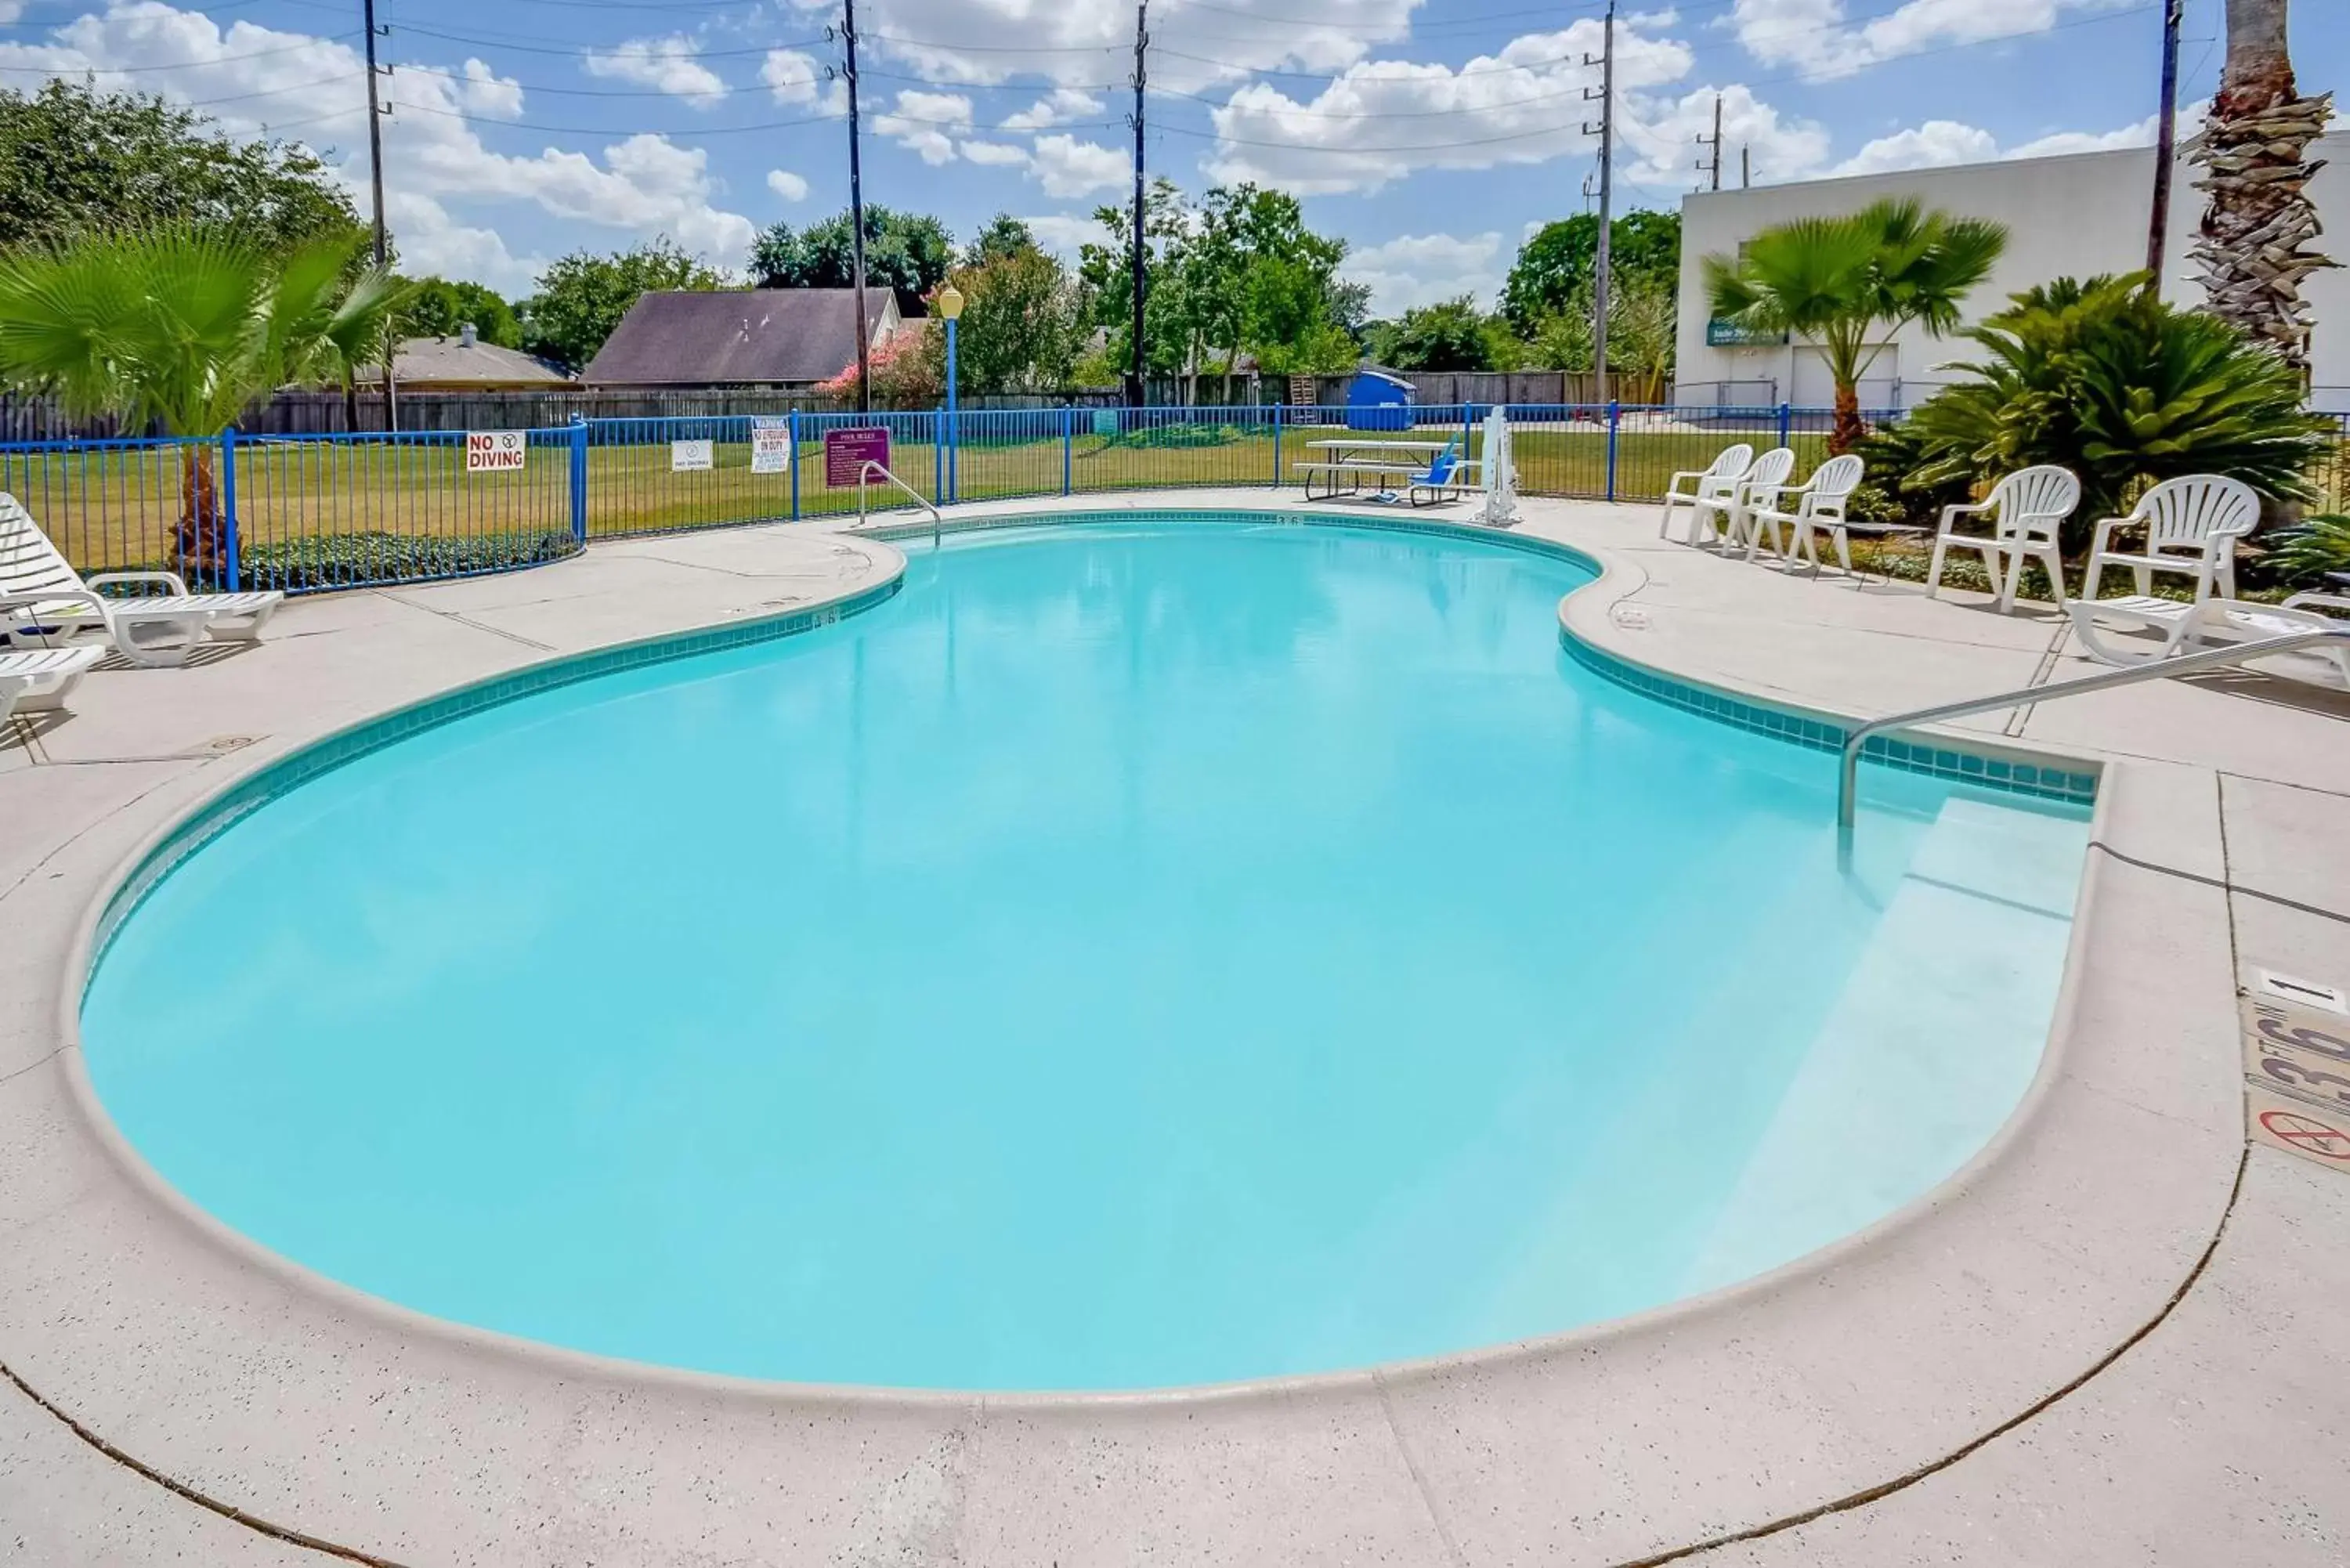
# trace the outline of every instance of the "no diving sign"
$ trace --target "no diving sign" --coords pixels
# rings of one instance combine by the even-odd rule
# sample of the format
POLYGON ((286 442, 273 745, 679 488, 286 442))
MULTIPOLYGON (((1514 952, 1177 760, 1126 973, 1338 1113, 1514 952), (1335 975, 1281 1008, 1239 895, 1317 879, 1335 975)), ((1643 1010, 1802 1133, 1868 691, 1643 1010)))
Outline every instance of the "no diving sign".
POLYGON ((2254 1141, 2279 1148, 2333 1169, 2350 1171, 2350 1117, 2322 1110, 2308 1104, 2254 1086, 2249 1090, 2250 1131, 2254 1141))
POLYGON ((527 432, 523 431, 469 431, 465 436, 466 452, 465 469, 467 472, 519 472, 525 468, 527 450, 527 432))

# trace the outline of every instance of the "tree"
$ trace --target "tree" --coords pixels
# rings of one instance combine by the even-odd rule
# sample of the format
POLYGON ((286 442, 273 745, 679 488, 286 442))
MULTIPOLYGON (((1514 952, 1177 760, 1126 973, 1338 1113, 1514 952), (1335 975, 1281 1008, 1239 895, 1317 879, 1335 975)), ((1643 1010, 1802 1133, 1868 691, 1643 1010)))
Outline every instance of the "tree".
POLYGON ((400 310, 399 329, 405 337, 455 337, 467 323, 473 326, 480 341, 517 349, 524 342, 520 320, 513 306, 496 293, 477 282, 447 280, 435 276, 414 281, 400 310))
POLYGON ((236 141, 216 130, 210 119, 151 95, 99 92, 91 84, 53 78, 29 93, 0 88, 0 249, 56 243, 92 230, 178 223, 230 227, 265 248, 284 248, 345 230, 357 221, 349 199, 327 166, 305 147, 276 141, 236 141))
POLYGON ((816 390, 847 405, 900 410, 926 410, 939 407, 943 398, 943 331, 924 321, 913 323, 869 351, 872 394, 869 399, 858 398, 859 366, 852 359, 833 379, 819 384, 816 390))
POLYGON ((977 394, 1043 392, 1067 385, 1087 333, 1088 312, 1079 286, 1059 260, 1031 244, 955 272, 949 278, 966 300, 958 328, 958 373, 961 389, 977 394))
POLYGON ((2058 463, 2083 480, 2083 502, 2064 529, 2064 548, 2078 555, 2097 518, 2122 514, 2137 486, 2192 472, 2230 474, 2277 502, 2312 499, 2309 470, 2327 446, 2333 422, 2303 411, 2300 376, 2281 358, 2213 315, 2177 309, 2146 287, 2146 273, 2056 282, 2012 296, 2011 304, 1963 335, 1986 351, 1984 360, 1945 366, 1960 379, 1916 407, 1906 422, 1921 457, 1903 487, 1982 481, 2032 463, 2058 463))
MULTIPOLYGON (((954 260, 950 233, 938 219, 870 203, 864 209, 868 287, 889 288, 916 296, 927 296, 943 280, 954 260)), ((753 281, 759 287, 848 287, 854 284, 854 253, 849 214, 846 211, 797 231, 780 222, 761 233, 749 262, 753 281)))
POLYGON ((1352 368, 1357 356, 1354 339, 1334 317, 1328 279, 1312 261, 1269 254, 1253 258, 1242 278, 1239 293, 1242 342, 1263 373, 1279 376, 1336 373, 1352 368))
MULTIPOLYGON (((254 400, 287 382, 341 376, 380 353, 389 314, 399 304, 400 286, 361 264, 369 236, 351 227, 276 254, 243 232, 175 224, 143 231, 90 233, 65 242, 26 248, 0 258, 0 383, 55 397, 73 418, 117 415, 133 429, 159 424, 171 435, 216 436, 254 400)), ((209 441, 183 446, 180 556, 184 569, 211 577, 221 568, 220 509, 209 441)))
POLYGON ((2005 245, 2006 230, 1997 223, 1927 211, 1914 199, 1887 198, 1846 216, 1798 219, 1755 233, 1735 258, 1710 254, 1702 265, 1712 315, 1762 333, 1797 333, 1819 341, 1835 385, 1835 420, 1828 442, 1831 452, 1848 452, 1866 433, 1858 410, 1857 382, 1882 348, 1885 336, 1914 320, 1938 337, 1958 326, 1960 300, 1988 274, 2005 245))
POLYGON ((1471 296, 1466 296, 1405 311, 1400 317, 1374 333, 1370 351, 1373 359, 1399 370, 1479 371, 1491 369, 1491 350, 1485 329, 1485 319, 1471 296))
POLYGON ((999 213, 981 230, 965 254, 965 265, 979 266, 1038 248, 1033 231, 1027 223, 1006 213, 999 213))
MULTIPOLYGON (((1546 318, 1565 309, 1580 289, 1587 296, 1595 275, 1597 233, 1596 214, 1584 213, 1546 224, 1522 245, 1503 288, 1502 308, 1520 333, 1536 334, 1546 318)), ((1679 213, 1639 209, 1611 221, 1611 275, 1619 288, 1637 277, 1659 281, 1669 290, 1677 290, 1680 251, 1679 213)))
POLYGON ((538 292, 522 303, 520 311, 524 350, 575 374, 593 357, 643 293, 668 290, 715 291, 730 286, 722 275, 664 237, 608 256, 577 251, 550 265, 538 280, 538 292))
POLYGON ((2306 187, 2317 166, 2306 154, 2330 118, 2331 95, 2299 97, 2287 47, 2287 0, 2226 0, 2227 48, 2220 85, 2192 157, 2210 172, 2196 183, 2208 196, 2194 255, 2199 264, 2211 310, 2279 353, 2306 377, 2313 316, 2299 286, 2307 274, 2334 264, 2308 247, 2321 229, 2306 187))

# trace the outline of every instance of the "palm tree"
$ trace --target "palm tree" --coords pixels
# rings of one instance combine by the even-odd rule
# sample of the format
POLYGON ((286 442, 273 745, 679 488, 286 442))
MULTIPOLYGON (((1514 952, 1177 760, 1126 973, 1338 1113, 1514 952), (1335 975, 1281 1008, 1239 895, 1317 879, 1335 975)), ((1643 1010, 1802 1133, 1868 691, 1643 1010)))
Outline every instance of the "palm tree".
POLYGON ((1925 210, 1915 199, 1887 199, 1849 215, 1794 220, 1756 233, 1735 259, 1713 254, 1702 262, 1712 316, 1759 334, 1798 334, 1818 341, 1835 385, 1835 421, 1828 442, 1831 452, 1847 452, 1866 434, 1859 411, 1857 385, 1892 332, 1914 320, 1937 337, 1957 327, 1963 296, 1986 277, 2006 243, 2007 231, 1997 223, 1925 210))
MULTIPOLYGON (((0 258, 0 383, 51 395, 76 419, 117 415, 128 428, 199 438, 219 435, 254 400, 290 381, 348 373, 378 348, 405 287, 358 265, 368 237, 356 230, 315 240, 278 256, 242 235, 217 229, 171 225, 148 231, 91 234, 0 258)), ((210 577, 222 568, 221 513, 211 444, 193 441, 182 449, 182 480, 178 545, 182 570, 210 577)))
POLYGON ((2208 196, 2199 240, 2193 248, 2212 311, 2273 349, 2305 375, 2313 317, 2299 288, 2303 275, 2334 264, 2306 246, 2320 233, 2317 213, 2305 191, 2315 167, 2306 158, 2308 144, 2321 134, 2330 116, 2331 94, 2299 98, 2287 47, 2287 0, 2226 0, 2227 49, 2220 87, 2191 157, 2210 172, 2196 183, 2208 196))

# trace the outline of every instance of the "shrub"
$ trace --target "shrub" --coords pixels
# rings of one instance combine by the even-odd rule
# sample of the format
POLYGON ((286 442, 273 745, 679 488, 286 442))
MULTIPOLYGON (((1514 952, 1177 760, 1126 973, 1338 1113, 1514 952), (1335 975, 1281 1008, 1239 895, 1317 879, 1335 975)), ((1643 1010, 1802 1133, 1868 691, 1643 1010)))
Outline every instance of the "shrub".
POLYGON ((249 547, 240 553, 245 586, 287 589, 323 588, 360 583, 410 581, 488 572, 560 559, 577 553, 580 545, 567 529, 548 529, 467 536, 406 535, 379 532, 306 536, 249 547))
POLYGON ((1927 528, 1938 527, 1942 507, 1972 500, 1972 485, 1967 478, 1927 472, 1930 456, 1923 435, 1905 421, 1876 427, 1855 447, 1856 453, 1864 459, 1868 477, 1855 493, 1849 510, 1855 518, 1873 523, 1901 523, 1927 528))
POLYGON ((2173 308, 2146 288, 2144 273, 2056 282, 2011 296, 2013 304, 1964 334, 1988 352, 1986 362, 1945 366, 1963 379, 1919 404, 1908 416, 1925 462, 1909 476, 1913 486, 1984 483, 2033 462, 2063 464, 2081 477, 2084 499, 2063 535, 2068 555, 2083 551, 2098 517, 2121 514, 2143 485, 2181 474, 2213 472, 2240 479, 2272 501, 2303 501, 2314 495, 2308 472, 2324 447, 2329 426, 2303 410, 2301 380, 2291 367, 2215 317, 2173 308))
POLYGON ((2262 556, 2262 566, 2278 580, 2290 586, 2308 586, 2323 582, 2330 574, 2350 572, 2350 514, 2315 514, 2273 536, 2262 556))

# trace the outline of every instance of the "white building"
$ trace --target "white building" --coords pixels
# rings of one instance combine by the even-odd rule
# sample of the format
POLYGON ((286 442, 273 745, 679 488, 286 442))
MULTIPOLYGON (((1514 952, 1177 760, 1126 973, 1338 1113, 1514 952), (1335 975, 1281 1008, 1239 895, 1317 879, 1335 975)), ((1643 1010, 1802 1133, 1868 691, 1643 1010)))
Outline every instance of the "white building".
MULTIPOLYGON (((1886 196, 1915 196, 1929 206, 2005 224, 2009 245, 1987 281, 1965 301, 1967 325, 2003 306, 2010 294, 2058 277, 2120 273, 2143 268, 2151 206, 2153 151, 2136 149, 1930 169, 1698 193, 1684 198, 1677 347, 1677 400, 1683 405, 1830 404, 1833 389, 1819 350, 1800 342, 1742 345, 1710 318, 1700 264, 1706 254, 1731 254, 1756 231, 1797 217, 1847 213, 1886 196)), ((1931 336, 1914 324, 1892 334, 1859 388, 1864 408, 1900 408, 1915 404, 1949 378, 1938 366, 1975 356, 1973 344, 1931 336)), ((2350 267, 2316 272, 2303 286, 2317 317, 2312 354, 2316 407, 2350 411, 2350 267)), ((2175 171, 2162 293, 2174 303, 2196 307, 2204 302, 2189 251, 2204 202, 2192 182, 2199 171, 2182 158, 2175 171)), ((2321 138, 2313 155, 2327 161, 2309 188, 2329 237, 2319 242, 2335 260, 2350 265, 2350 132, 2321 138)))

